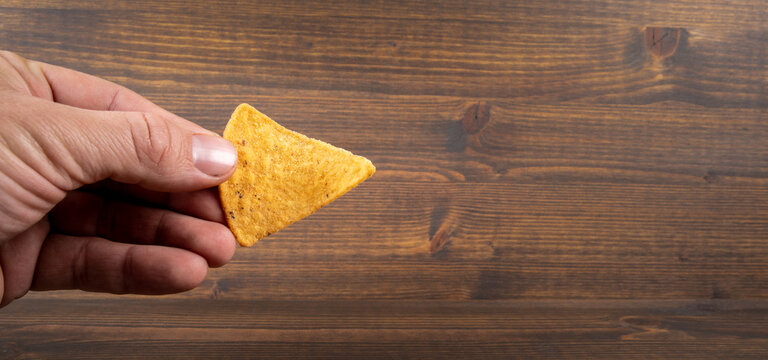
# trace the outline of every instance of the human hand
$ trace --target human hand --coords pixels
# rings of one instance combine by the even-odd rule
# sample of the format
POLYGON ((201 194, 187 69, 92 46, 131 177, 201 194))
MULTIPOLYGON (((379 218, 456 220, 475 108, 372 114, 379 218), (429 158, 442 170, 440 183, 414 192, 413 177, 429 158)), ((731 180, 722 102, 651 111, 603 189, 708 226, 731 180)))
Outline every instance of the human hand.
POLYGON ((116 293, 160 294, 184 291, 196 287, 204 278, 208 268, 224 265, 235 252, 235 239, 225 224, 225 218, 216 193, 212 187, 226 180, 233 173, 236 154, 233 145, 217 135, 166 111, 130 90, 102 79, 60 67, 24 59, 13 53, 0 51, 0 217, 0 307, 32 290, 72 289, 116 293))

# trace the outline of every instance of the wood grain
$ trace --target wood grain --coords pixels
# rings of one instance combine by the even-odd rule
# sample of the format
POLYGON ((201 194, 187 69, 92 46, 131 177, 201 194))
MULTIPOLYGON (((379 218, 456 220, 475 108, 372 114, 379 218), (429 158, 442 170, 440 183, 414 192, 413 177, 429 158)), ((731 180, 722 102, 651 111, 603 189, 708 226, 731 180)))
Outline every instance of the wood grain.
POLYGON ((702 358, 760 357, 768 343, 764 319, 768 311, 764 301, 566 301, 438 302, 410 301, 401 302, 237 301, 199 302, 150 299, 116 300, 109 304, 92 300, 65 304, 50 299, 21 302, 11 306, 20 313, 33 314, 4 316, 3 340, 0 350, 3 355, 49 358, 75 353, 81 358, 101 358, 128 353, 133 357, 191 354, 196 358, 217 358, 224 354, 228 357, 325 358, 354 357, 451 359, 460 354, 467 357, 495 359, 535 356, 581 358, 649 357, 702 358))
POLYGON ((694 1, 665 13, 665 8, 632 2, 606 2, 604 7, 592 2, 573 1, 573 7, 559 2, 532 2, 514 6, 492 3, 465 8, 462 2, 444 3, 434 15, 430 6, 412 8, 411 4, 384 5, 383 10, 359 4, 335 13, 344 6, 321 8, 315 13, 302 0, 292 4, 256 6, 222 4, 215 9, 203 2, 196 6, 185 3, 151 3, 126 9, 124 5, 67 4, 63 10, 55 2, 45 9, 6 9, 0 19, 5 46, 41 60, 55 59, 60 63, 121 81, 143 92, 151 86, 166 91, 170 85, 185 88, 185 92, 226 93, 200 90, 201 84, 226 88, 237 85, 267 89, 275 88, 331 90, 408 95, 429 95, 517 99, 536 102, 577 101, 605 103, 651 103, 664 100, 675 100, 709 106, 765 107, 766 50, 764 45, 766 9, 747 1, 738 6, 697 7, 694 1), (677 55, 659 63, 644 49, 644 28, 663 20, 684 29, 677 55), (596 14, 611 14, 608 21, 596 14), (494 21, 494 14, 504 14, 494 21))
POLYGON ((373 2, 348 0, 334 2, 278 1, 40 1, 0 0, 0 48, 101 76, 130 87, 164 107, 214 131, 221 131, 235 106, 247 101, 285 126, 369 157, 379 169, 374 177, 321 211, 261 241, 255 248, 239 249, 229 266, 210 270, 208 279, 194 291, 165 297, 120 296, 67 291, 30 294, 0 312, 0 358, 106 358, 121 357, 254 358, 768 358, 768 78, 768 2, 763 0, 647 2, 625 0, 373 2))

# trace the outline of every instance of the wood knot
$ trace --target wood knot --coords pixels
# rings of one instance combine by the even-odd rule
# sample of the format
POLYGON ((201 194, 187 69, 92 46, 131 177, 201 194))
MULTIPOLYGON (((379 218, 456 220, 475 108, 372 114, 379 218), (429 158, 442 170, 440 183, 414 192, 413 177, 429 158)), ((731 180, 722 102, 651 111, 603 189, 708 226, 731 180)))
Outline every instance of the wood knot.
POLYGON ((441 226, 434 235, 431 236, 430 242, 429 253, 434 254, 443 249, 451 236, 453 232, 453 228, 449 225, 447 226, 441 226))
POLYGON ((467 146, 470 135, 479 133, 488 123, 490 119, 490 106, 484 102, 479 102, 471 105, 459 116, 458 120, 452 120, 446 130, 446 150, 450 152, 463 152, 467 146))
POLYGON ((681 29, 679 28, 651 27, 647 27, 645 31, 645 42, 646 48, 654 57, 663 58, 673 55, 678 47, 680 41, 681 29))
POLYGON ((477 102, 479 103, 472 104, 466 111, 462 119, 462 124, 464 131, 468 134, 476 134, 487 124, 490 118, 490 106, 484 102, 477 102))
POLYGON ((213 299, 217 299, 221 298, 223 293, 229 290, 230 290, 231 286, 227 280, 221 279, 219 280, 214 281, 209 297, 213 299))
POLYGON ((450 198, 446 198, 438 201, 438 203, 433 210, 431 217, 429 233, 429 242, 430 240, 429 252, 433 255, 445 249, 449 242, 449 240, 456 232, 458 225, 457 213, 452 208, 450 204, 450 198))

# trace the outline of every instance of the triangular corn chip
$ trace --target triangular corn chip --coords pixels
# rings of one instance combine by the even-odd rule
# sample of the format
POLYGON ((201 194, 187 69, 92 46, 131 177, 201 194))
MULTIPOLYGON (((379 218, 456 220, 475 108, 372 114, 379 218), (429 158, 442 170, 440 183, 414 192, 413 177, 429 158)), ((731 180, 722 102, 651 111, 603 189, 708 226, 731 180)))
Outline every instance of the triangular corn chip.
POLYGON ((230 227, 240 245, 251 246, 259 240, 307 216, 336 199, 372 175, 376 169, 368 159, 284 128, 248 104, 240 104, 233 113, 224 131, 224 137, 235 145, 238 155, 238 166, 231 178, 219 187, 223 207, 230 227))

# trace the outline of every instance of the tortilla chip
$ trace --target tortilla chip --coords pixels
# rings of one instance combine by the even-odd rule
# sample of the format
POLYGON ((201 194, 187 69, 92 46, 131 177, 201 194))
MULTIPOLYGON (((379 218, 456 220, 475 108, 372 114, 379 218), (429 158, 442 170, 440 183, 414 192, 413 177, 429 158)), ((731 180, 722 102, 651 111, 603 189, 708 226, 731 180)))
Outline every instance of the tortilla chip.
POLYGON ((368 159, 284 128, 248 104, 240 104, 233 113, 224 131, 224 137, 234 144, 238 153, 238 164, 233 176, 219 187, 223 207, 230 227, 240 245, 251 246, 259 240, 307 216, 336 199, 375 173, 375 168, 368 159))

